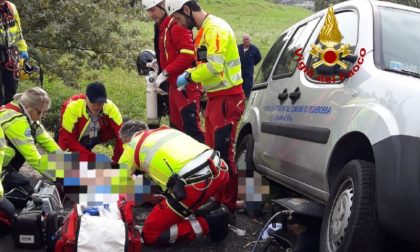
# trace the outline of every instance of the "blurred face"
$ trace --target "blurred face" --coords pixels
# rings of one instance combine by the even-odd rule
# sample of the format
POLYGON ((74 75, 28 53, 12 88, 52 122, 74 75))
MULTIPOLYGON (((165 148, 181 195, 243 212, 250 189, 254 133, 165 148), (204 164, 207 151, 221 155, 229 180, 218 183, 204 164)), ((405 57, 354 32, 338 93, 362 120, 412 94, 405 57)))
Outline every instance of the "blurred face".
POLYGON ((131 139, 129 137, 125 137, 121 136, 121 135, 120 133, 120 138, 123 143, 124 144, 125 144, 129 143, 131 139))
POLYGON ((192 30, 194 27, 194 25, 191 20, 186 17, 187 16, 180 14, 182 13, 176 12, 172 14, 172 16, 178 24, 184 27, 185 28, 192 30))
POLYGON ((36 108, 29 108, 28 111, 30 118, 34 121, 39 121, 46 117, 48 111, 47 109, 42 107, 43 106, 40 106, 36 108))
POLYGON ((102 102, 91 103, 88 98, 86 98, 86 102, 89 110, 92 114, 92 115, 96 116, 99 115, 102 110, 104 106, 104 103, 102 102))
POLYGON ((245 47, 249 47, 251 43, 251 40, 249 36, 244 36, 243 39, 243 44, 245 47))
POLYGON ((164 18, 166 14, 166 12, 161 8, 157 6, 155 6, 147 10, 148 14, 150 19, 154 20, 156 23, 160 23, 164 18))

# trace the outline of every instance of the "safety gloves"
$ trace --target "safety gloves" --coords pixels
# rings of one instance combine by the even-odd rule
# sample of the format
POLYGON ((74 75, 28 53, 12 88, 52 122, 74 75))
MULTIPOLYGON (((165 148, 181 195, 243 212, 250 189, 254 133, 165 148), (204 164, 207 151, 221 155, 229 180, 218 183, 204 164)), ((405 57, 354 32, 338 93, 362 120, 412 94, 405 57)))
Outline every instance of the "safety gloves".
POLYGON ((168 79, 169 75, 164 69, 157 77, 156 80, 156 84, 158 88, 163 82, 164 82, 168 79))
POLYGON ((24 59, 29 60, 29 55, 27 51, 21 51, 20 53, 20 57, 24 59))
POLYGON ((191 78, 191 73, 187 71, 184 72, 184 73, 179 76, 178 76, 177 80, 177 84, 178 90, 180 90, 184 89, 185 86, 192 81, 191 78))

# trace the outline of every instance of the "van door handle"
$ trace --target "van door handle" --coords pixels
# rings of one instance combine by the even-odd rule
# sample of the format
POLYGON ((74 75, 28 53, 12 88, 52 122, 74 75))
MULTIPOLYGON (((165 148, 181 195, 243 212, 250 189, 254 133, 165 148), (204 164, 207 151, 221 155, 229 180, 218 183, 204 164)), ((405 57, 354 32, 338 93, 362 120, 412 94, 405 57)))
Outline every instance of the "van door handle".
POLYGON ((300 97, 301 95, 300 89, 298 86, 293 93, 292 91, 289 95, 290 100, 291 98, 292 104, 296 102, 300 97))
POLYGON ((278 98, 280 102, 280 104, 283 104, 286 99, 287 101, 288 96, 289 96, 287 88, 286 87, 283 91, 283 93, 278 94, 278 98))

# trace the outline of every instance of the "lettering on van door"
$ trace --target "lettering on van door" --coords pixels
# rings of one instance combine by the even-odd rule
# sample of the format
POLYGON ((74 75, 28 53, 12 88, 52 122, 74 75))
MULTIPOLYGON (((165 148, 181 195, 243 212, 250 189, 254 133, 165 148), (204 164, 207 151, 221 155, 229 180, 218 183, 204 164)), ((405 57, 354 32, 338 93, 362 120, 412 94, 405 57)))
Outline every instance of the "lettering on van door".
POLYGON ((296 113, 305 114, 310 114, 314 115, 315 114, 325 116, 331 115, 331 106, 327 105, 302 105, 298 106, 286 105, 266 105, 262 110, 266 112, 273 113, 272 121, 276 121, 291 122, 293 121, 293 117, 296 113))

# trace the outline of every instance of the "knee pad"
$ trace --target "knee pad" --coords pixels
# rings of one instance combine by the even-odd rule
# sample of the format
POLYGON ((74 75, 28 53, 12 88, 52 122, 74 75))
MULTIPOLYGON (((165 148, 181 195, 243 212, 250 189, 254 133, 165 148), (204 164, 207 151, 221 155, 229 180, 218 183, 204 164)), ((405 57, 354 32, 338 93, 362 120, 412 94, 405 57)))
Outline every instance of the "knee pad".
POLYGON ((198 141, 202 143, 204 143, 204 136, 198 125, 199 123, 199 118, 197 118, 198 114, 196 110, 196 104, 197 103, 193 102, 186 106, 181 110, 181 114, 183 122, 183 128, 184 132, 192 137, 198 141))
POLYGON ((208 214, 204 216, 209 226, 209 236, 211 240, 212 241, 217 242, 223 240, 227 236, 229 229, 228 227, 229 223, 229 213, 227 209, 223 207, 221 207, 214 210, 212 211, 208 214))
POLYGON ((221 157, 225 162, 229 164, 229 148, 231 144, 231 134, 233 126, 231 123, 220 128, 215 131, 215 150, 219 151, 221 157))
MULTIPOLYGON (((168 115, 169 115, 169 97, 168 95, 164 95, 158 94, 157 97, 157 101, 158 117, 162 117, 168 115)), ((162 86, 161 87, 162 89, 162 86)))

